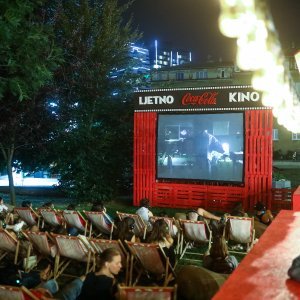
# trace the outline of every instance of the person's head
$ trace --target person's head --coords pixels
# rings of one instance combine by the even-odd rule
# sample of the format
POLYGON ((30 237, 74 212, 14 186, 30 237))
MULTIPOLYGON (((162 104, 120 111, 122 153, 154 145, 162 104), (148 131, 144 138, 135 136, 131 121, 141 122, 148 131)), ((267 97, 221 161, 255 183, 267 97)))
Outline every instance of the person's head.
POLYGON ((95 201, 92 206, 91 211, 100 212, 106 211, 104 204, 102 201, 95 201))
POLYGON ((200 216, 196 210, 192 210, 188 212, 187 211, 186 216, 187 220, 193 221, 197 221, 202 218, 199 218, 200 216))
POLYGON ((133 233, 135 225, 135 221, 133 218, 129 217, 125 217, 123 220, 118 223, 118 239, 122 240, 120 241, 128 240, 130 241, 133 235, 133 233))
POLYGON ((67 207, 66 209, 69 210, 76 210, 76 205, 72 203, 70 203, 67 207))
POLYGON ((117 249, 113 248, 106 248, 99 256, 98 265, 99 271, 104 270, 108 271, 109 274, 114 276, 118 274, 122 268, 121 257, 120 253, 117 249))
POLYGON ((148 238, 148 243, 155 242, 163 241, 165 237, 169 234, 169 229, 168 224, 163 220, 165 219, 157 219, 153 224, 152 230, 148 238))
POLYGON ((260 201, 256 203, 254 207, 256 209, 254 210, 261 211, 265 211, 266 209, 266 208, 263 202, 260 201))
POLYGON ((238 202, 233 208, 231 212, 231 215, 237 216, 241 216, 241 217, 245 216, 246 213, 245 212, 243 208, 243 206, 241 202, 238 202))
POLYGON ((23 201, 21 205, 23 206, 21 207, 32 207, 32 202, 28 201, 24 200, 26 201, 23 201))
POLYGON ((44 203, 42 207, 45 208, 54 209, 54 206, 53 202, 47 202, 45 203, 44 203))
POLYGON ((140 206, 142 207, 149 208, 150 206, 150 200, 147 198, 142 198, 140 201, 140 206))
POLYGON ((218 235, 214 237, 212 243, 210 250, 210 256, 213 258, 220 258, 224 259, 225 258, 229 255, 228 248, 225 238, 223 235, 218 235))
POLYGON ((168 217, 168 213, 167 215, 166 211, 161 211, 158 215, 158 216, 163 217, 168 217))

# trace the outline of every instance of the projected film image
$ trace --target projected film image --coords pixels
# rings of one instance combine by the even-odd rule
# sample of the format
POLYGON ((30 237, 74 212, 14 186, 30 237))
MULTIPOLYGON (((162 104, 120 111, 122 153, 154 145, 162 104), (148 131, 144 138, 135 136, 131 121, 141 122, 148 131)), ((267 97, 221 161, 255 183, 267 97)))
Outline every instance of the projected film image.
POLYGON ((244 157, 244 117, 243 113, 221 113, 211 114, 162 114, 158 115, 157 156, 157 179, 177 179, 217 181, 243 183, 244 157))

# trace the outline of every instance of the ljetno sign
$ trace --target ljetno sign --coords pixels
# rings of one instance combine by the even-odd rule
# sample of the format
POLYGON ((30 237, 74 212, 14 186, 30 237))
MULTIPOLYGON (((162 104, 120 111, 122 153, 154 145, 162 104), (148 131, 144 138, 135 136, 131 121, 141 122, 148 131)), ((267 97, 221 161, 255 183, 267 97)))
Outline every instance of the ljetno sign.
POLYGON ((159 90, 151 90, 139 91, 135 93, 135 111, 142 111, 144 110, 149 111, 189 110, 217 110, 215 109, 230 110, 234 109, 243 110, 256 108, 264 108, 261 101, 262 96, 261 92, 256 91, 249 87, 240 87, 236 86, 234 87, 217 87, 213 88, 213 87, 197 89, 159 90))

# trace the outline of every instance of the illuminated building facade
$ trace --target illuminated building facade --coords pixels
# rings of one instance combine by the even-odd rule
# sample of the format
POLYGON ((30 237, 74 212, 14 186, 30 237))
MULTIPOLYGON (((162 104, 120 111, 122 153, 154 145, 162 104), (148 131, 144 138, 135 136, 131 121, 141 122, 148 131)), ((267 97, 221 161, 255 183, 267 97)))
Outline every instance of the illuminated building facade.
MULTIPOLYGON (((195 88, 212 86, 220 86, 251 85, 251 79, 253 75, 253 71, 242 71, 232 62, 212 62, 199 65, 188 64, 158 69, 153 69, 151 72, 151 89, 170 88, 195 88)), ((278 123, 276 118, 273 118, 273 147, 274 153, 281 152, 288 159, 292 159, 300 161, 300 133, 292 133, 278 123)), ((290 71, 296 91, 300 96, 300 77, 298 68, 293 54, 289 55, 286 55, 286 66, 290 71)))

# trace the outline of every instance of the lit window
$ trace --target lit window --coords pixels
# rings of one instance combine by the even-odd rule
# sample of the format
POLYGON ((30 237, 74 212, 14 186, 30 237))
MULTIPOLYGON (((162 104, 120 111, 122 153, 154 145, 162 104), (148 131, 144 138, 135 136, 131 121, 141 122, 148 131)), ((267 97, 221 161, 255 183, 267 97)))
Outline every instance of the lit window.
POLYGON ((278 129, 273 129, 272 135, 273 139, 273 141, 279 140, 278 135, 278 129))
POLYGON ((177 72, 176 75, 176 80, 183 80, 184 78, 184 73, 182 72, 177 72))
POLYGON ((207 71, 199 71, 197 72, 196 73, 196 79, 203 79, 208 78, 208 76, 207 71))
POLYGON ((292 140, 300 140, 300 133, 292 133, 292 140))

